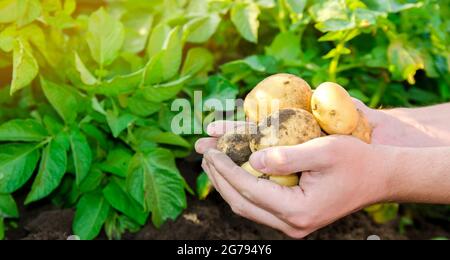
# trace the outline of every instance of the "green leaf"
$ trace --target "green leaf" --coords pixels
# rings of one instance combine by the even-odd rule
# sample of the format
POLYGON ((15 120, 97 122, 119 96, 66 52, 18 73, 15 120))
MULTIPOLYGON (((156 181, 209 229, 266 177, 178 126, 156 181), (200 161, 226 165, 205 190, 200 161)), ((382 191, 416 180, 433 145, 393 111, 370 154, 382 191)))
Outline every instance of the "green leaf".
POLYGON ((121 94, 125 94, 132 93, 138 88, 142 81, 143 75, 143 69, 126 75, 122 75, 116 76, 111 79, 101 82, 101 84, 95 87, 94 91, 99 94, 102 94, 107 96, 111 96, 115 97, 121 94))
POLYGON ((70 87, 66 85, 58 85, 54 83, 41 78, 41 85, 45 95, 50 103, 56 111, 66 123, 70 123, 74 122, 76 118, 78 113, 79 103, 79 94, 77 93, 70 87))
POLYGON ((41 15, 42 8, 40 2, 37 0, 2 0, 0 3, 0 23, 10 23, 16 21, 18 26, 21 27, 33 21, 41 15))
POLYGON ((134 114, 138 116, 145 117, 147 117, 159 111, 161 107, 161 104, 156 102, 151 102, 147 100, 142 92, 143 91, 137 91, 133 96, 129 98, 128 109, 134 114))
POLYGON ((251 42, 256 43, 258 40, 258 35, 259 23, 258 18, 260 11, 257 5, 251 2, 252 3, 237 2, 231 10, 231 19, 232 21, 243 38, 251 42))
POLYGON ((82 182, 79 187, 80 192, 84 193, 91 192, 97 189, 101 184, 104 177, 104 175, 101 170, 97 167, 93 166, 88 174, 82 182))
POLYGON ((230 108, 226 107, 227 103, 226 100, 229 99, 234 100, 237 96, 239 92, 238 87, 234 84, 229 81, 225 78, 221 76, 214 76, 210 77, 206 87, 207 95, 204 99, 204 103, 207 103, 210 99, 219 100, 221 104, 224 111, 234 109, 234 107, 230 108))
POLYGON ((135 117, 133 115, 129 114, 116 115, 112 110, 108 110, 107 113, 106 118, 109 126, 112 132, 114 137, 116 138, 120 135, 123 130, 127 129, 127 127, 135 121, 135 117))
POLYGON ((8 194, 0 194, 0 219, 9 218, 18 218, 19 216, 19 212, 16 203, 13 198, 12 195, 8 194))
POLYGON ((196 183, 196 187, 197 195, 200 200, 204 200, 209 195, 213 188, 213 186, 205 172, 202 172, 197 178, 196 183))
POLYGON ((99 9, 89 17, 88 32, 86 38, 88 44, 93 58, 101 67, 109 65, 115 60, 119 53, 119 52, 123 45, 125 37, 124 25, 119 21, 115 19, 106 12, 103 7, 99 9))
POLYGON ((121 19, 124 25, 125 31, 125 41, 123 47, 123 51, 133 53, 137 53, 141 52, 145 48, 149 34, 153 21, 153 16, 149 14, 146 10, 138 11, 134 10, 130 10, 121 19))
POLYGON ((27 196, 25 202, 26 205, 46 197, 57 188, 60 184, 62 180, 66 170, 67 160, 67 152, 65 147, 63 144, 59 143, 57 139, 50 142, 44 149, 42 155, 38 173, 34 181, 32 186, 31 191, 27 196))
POLYGON ((422 2, 412 3, 401 3, 397 0, 366 0, 366 1, 370 9, 374 9, 378 11, 385 12, 392 12, 394 13, 406 10, 408 9, 421 7, 423 4, 422 2))
POLYGON ((126 177, 128 169, 129 163, 132 157, 133 156, 129 150, 121 146, 118 146, 109 151, 109 152, 107 156, 106 161, 102 162, 99 166, 105 172, 114 174, 120 177, 126 177))
POLYGON ((15 144, 11 143, 9 144, 0 145, 0 193, 11 193, 22 187, 29 179, 33 173, 39 158, 39 152, 35 144, 15 144))
POLYGON ((291 61, 299 59, 301 53, 300 44, 300 37, 296 34, 292 32, 285 32, 277 35, 271 45, 265 49, 267 55, 270 55, 284 62, 291 61))
POLYGON ((158 24, 153 30, 148 43, 147 49, 147 53, 149 57, 153 57, 157 54, 162 50, 163 50, 164 45, 171 31, 171 29, 168 25, 164 24, 158 24))
POLYGON ((181 76, 194 75, 200 72, 206 72, 210 71, 213 67, 214 58, 210 51, 204 48, 193 48, 189 50, 181 71, 181 76))
POLYGON ((21 120, 23 119, 16 119, 7 122, 0 126, 0 141, 14 141, 33 142, 37 142, 41 141, 47 137, 48 133, 44 127, 40 123, 35 120, 31 119, 21 120))
POLYGON ((220 15, 213 13, 206 16, 199 17, 191 20, 185 25, 184 30, 185 37, 186 37, 188 42, 195 43, 203 43, 209 40, 211 36, 215 33, 218 27, 221 20, 220 15))
POLYGON ((183 45, 180 28, 176 27, 169 33, 162 46, 162 50, 157 53, 150 59, 145 68, 144 81, 144 85, 150 85, 164 82, 170 80, 175 77, 178 73, 182 60, 182 55, 183 45))
POLYGON ((12 25, 3 29, 0 33, 0 49, 8 53, 14 50, 14 47, 16 42, 17 34, 17 30, 16 26, 12 25))
POLYGON ((286 2, 287 6, 290 11, 295 13, 298 14, 302 14, 304 10, 307 3, 307 0, 286 0, 286 2))
POLYGON ((9 23, 14 22, 17 18, 17 0, 2 0, 4 1, 0 1, 0 23, 9 23))
POLYGON ((83 83, 89 85, 94 85, 98 82, 97 80, 91 73, 87 68, 79 56, 78 53, 75 53, 75 60, 76 68, 80 75, 80 77, 83 83))
POLYGON ((104 197, 102 193, 98 192, 99 193, 90 193, 83 196, 78 203, 74 220, 73 224, 73 228, 74 234, 79 236, 82 240, 91 240, 98 236, 100 232, 102 227, 106 220, 110 211, 110 206, 104 197))
POLYGON ((393 78, 399 80, 407 80, 411 84, 415 84, 415 75, 418 70, 425 68, 424 62, 419 52, 415 49, 410 47, 406 42, 406 40, 397 39, 390 43, 388 49, 388 53, 389 69, 393 75, 393 78))
POLYGON ((17 23, 19 26, 23 26, 29 23, 30 23, 36 19, 41 15, 42 9, 41 4, 39 0, 19 0, 18 3, 18 15, 17 19, 18 19, 17 23))
POLYGON ((186 206, 186 196, 184 190, 184 181, 176 167, 174 157, 170 151, 161 148, 157 148, 147 153, 137 153, 133 158, 130 163, 127 181, 128 190, 132 197, 142 205, 146 211, 152 212, 152 220, 155 226, 159 227, 168 219, 175 219, 182 211, 186 206))
POLYGON ((372 218, 376 223, 381 224, 386 223, 393 220, 398 217, 398 213, 399 205, 395 203, 387 203, 385 204, 379 204, 368 207, 365 210, 372 218))
POLYGON ((136 130, 133 134, 138 142, 151 142, 161 144, 165 144, 178 146, 190 149, 191 147, 190 143, 180 136, 170 132, 164 132, 154 127, 141 127, 136 130))
POLYGON ((143 225, 146 223, 149 213, 143 211, 143 209, 126 191, 125 182, 115 178, 103 189, 104 196, 111 206, 117 210, 123 213, 138 223, 138 224, 143 225))
POLYGON ((27 43, 21 40, 17 40, 14 45, 13 58, 13 76, 10 93, 12 95, 19 90, 29 85, 33 80, 37 76, 39 68, 37 62, 34 57, 32 53, 31 48, 27 43))
POLYGON ((70 144, 74 165, 75 166, 76 180, 78 187, 84 179, 85 179, 89 172, 91 167, 92 159, 92 152, 90 147, 87 141, 85 136, 81 133, 79 129, 73 128, 70 134, 70 144))
POLYGON ((323 1, 318 1, 313 5, 309 8, 309 12, 312 18, 317 22, 324 22, 331 19, 345 20, 349 20, 348 8, 345 1, 339 0, 321 0, 323 1))
POLYGON ((153 102, 158 103, 169 100, 173 98, 180 92, 183 87, 185 83, 190 77, 190 75, 187 75, 176 80, 163 84, 154 85, 146 87, 142 89, 141 88, 142 93, 147 100, 153 102))

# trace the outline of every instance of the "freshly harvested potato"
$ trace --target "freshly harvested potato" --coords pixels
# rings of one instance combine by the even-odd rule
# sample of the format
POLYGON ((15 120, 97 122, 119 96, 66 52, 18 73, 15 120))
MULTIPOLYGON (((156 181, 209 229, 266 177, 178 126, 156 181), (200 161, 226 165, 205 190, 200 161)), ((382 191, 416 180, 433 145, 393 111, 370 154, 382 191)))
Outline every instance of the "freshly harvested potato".
POLYGON ((360 110, 358 109, 359 116, 359 120, 356 129, 350 134, 353 136, 365 142, 370 144, 371 142, 372 131, 373 129, 367 118, 364 113, 360 110))
POLYGON ((252 153, 249 146, 249 143, 252 138, 253 134, 257 130, 253 130, 255 127, 244 126, 246 127, 236 129, 224 135, 218 139, 217 145, 217 149, 222 152, 228 155, 236 164, 241 165, 247 161, 252 153))
POLYGON ((265 79, 261 82, 246 96, 244 104, 244 110, 246 115, 249 120, 257 123, 278 110, 290 108, 298 108, 311 112, 310 103, 312 94, 312 90, 306 81, 294 75, 288 74, 276 74, 265 79))
POLYGON ((258 126, 257 132, 250 141, 250 150, 253 152, 269 147, 280 146, 297 145, 321 136, 321 130, 319 125, 314 118, 312 114, 302 109, 284 109, 276 112, 261 122, 258 126))
POLYGON ((280 185, 285 186, 291 186, 289 187, 295 186, 299 184, 299 178, 297 174, 285 175, 270 175, 262 173, 256 170, 251 166, 249 162, 245 162, 241 167, 248 172, 256 177, 270 180, 280 185))
POLYGON ((312 95, 311 103, 312 113, 324 131, 328 134, 336 134, 349 135, 354 131, 358 123, 359 115, 355 105, 347 91, 342 87, 336 83, 326 82, 319 85, 312 95))

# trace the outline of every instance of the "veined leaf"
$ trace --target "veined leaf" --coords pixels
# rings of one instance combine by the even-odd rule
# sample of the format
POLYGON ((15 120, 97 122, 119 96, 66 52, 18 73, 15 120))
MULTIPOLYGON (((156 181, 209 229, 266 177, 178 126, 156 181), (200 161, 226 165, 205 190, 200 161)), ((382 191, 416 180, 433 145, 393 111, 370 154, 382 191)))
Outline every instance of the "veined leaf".
POLYGON ((10 93, 12 95, 19 90, 29 85, 33 80, 37 76, 39 68, 37 62, 34 57, 32 53, 31 48, 27 43, 19 39, 14 45, 13 60, 13 76, 10 93))
POLYGON ((70 134, 70 143, 72 155, 76 173, 76 181, 77 185, 80 185, 90 171, 92 160, 92 152, 90 147, 87 141, 85 136, 81 133, 79 129, 73 128, 70 134))
POLYGON ((0 141, 13 141, 34 142, 38 142, 44 140, 48 136, 48 132, 40 123, 35 120, 31 119, 24 120, 20 119, 15 119, 0 125, 0 141))
POLYGON ((124 42, 125 34, 123 24, 109 15, 103 8, 101 8, 92 14, 89 19, 87 39, 86 39, 90 49, 93 59, 101 66, 106 66, 111 64, 116 58, 124 42))
POLYGON ((171 145, 178 146, 190 149, 191 147, 190 143, 182 137, 171 132, 164 132, 154 127, 141 127, 136 130, 133 134, 136 138, 138 142, 151 142, 161 144, 166 144, 171 145))
POLYGON ((94 193, 89 193, 83 196, 78 203, 74 220, 73 224, 73 228, 74 234, 79 236, 82 240, 89 240, 93 239, 98 236, 100 232, 102 227, 106 220, 111 209, 110 206, 104 197, 102 193, 98 192, 94 193))
POLYGON ((80 77, 83 83, 89 85, 95 85, 97 82, 97 80, 91 73, 87 68, 77 53, 75 53, 75 60, 76 68, 80 75, 80 77))
POLYGON ((212 69, 213 65, 213 60, 214 58, 210 51, 204 48, 194 48, 190 49, 184 62, 183 67, 181 73, 182 76, 190 75, 194 75, 202 71, 207 72, 212 69))
POLYGON ((202 43, 207 41, 216 31, 218 27, 221 20, 220 15, 213 13, 206 16, 199 17, 190 21, 185 25, 184 30, 185 37, 188 42, 197 43, 202 43))
POLYGON ((103 190, 104 196, 111 206, 117 210, 123 213, 138 223, 138 224, 143 225, 146 223, 149 213, 144 211, 142 206, 137 203, 126 191, 125 181, 120 180, 115 177, 103 190))
POLYGON ((36 144, 15 144, 11 143, 9 144, 0 145, 0 193, 6 194, 14 192, 24 185, 32 175, 39 158, 39 153, 36 144))
POLYGON ((180 91, 184 85, 187 80, 192 76, 188 75, 183 77, 182 77, 174 81, 162 84, 149 86, 142 89, 141 90, 142 93, 147 100, 153 102, 158 103, 169 100, 175 97, 180 91))
POLYGON ((260 11, 257 5, 253 3, 238 2, 232 7, 231 14, 231 19, 232 21, 243 38, 251 42, 256 43, 258 40, 258 35, 259 23, 258 18, 260 11))
POLYGON ((135 117, 133 115, 129 114, 116 115, 112 110, 108 110, 106 116, 107 121, 110 128, 112 132, 114 137, 117 138, 121 133, 124 130, 132 123, 135 121, 135 117))
POLYGON ((127 149, 121 146, 118 146, 109 151, 106 160, 99 165, 102 170, 108 173, 111 173, 116 175, 120 177, 126 177, 130 160, 131 160, 132 156, 131 152, 127 149))
POLYGON ((25 204, 28 204, 46 197, 57 188, 60 184, 64 175, 66 170, 67 160, 67 152, 64 144, 61 144, 58 139, 54 139, 45 147, 43 151, 38 173, 34 181, 30 192, 25 200, 25 204))
POLYGON ((41 85, 45 95, 50 103, 56 111, 66 123, 72 123, 76 118, 78 113, 79 105, 79 94, 66 85, 58 85, 54 83, 41 78, 41 85))
POLYGON ((176 76, 178 72, 181 65, 182 59, 182 53, 183 45, 181 31, 179 27, 175 27, 177 28, 172 29, 163 43, 162 50, 154 54, 154 55, 147 64, 145 68, 144 77, 144 85, 151 85, 161 83, 170 80, 176 76))
POLYGON ((157 148, 147 153, 137 153, 133 158, 130 163, 129 171, 127 181, 128 190, 131 196, 143 206, 145 210, 152 213, 152 220, 155 226, 159 227, 168 219, 175 219, 186 206, 186 198, 184 190, 184 183, 182 178, 176 167, 173 155, 170 151, 161 148, 157 148))

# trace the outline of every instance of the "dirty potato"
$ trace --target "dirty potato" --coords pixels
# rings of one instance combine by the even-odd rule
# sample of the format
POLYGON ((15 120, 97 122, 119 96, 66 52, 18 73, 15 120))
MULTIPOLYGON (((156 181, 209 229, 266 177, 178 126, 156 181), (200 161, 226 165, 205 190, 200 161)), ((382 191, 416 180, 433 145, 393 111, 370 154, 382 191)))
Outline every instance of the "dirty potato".
POLYGON ((367 118, 363 112, 359 109, 358 110, 359 116, 359 120, 356 129, 350 134, 353 136, 365 142, 370 144, 371 142, 371 138, 373 129, 367 118))
POLYGON ((258 126, 257 132, 250 141, 250 150, 253 152, 269 147, 280 146, 297 145, 321 136, 321 130, 319 125, 314 118, 312 114, 302 109, 283 109, 264 119, 258 126))
POLYGON ((265 79, 256 86, 247 96, 244 103, 244 110, 248 120, 258 123, 263 119, 280 109, 295 108, 303 109, 307 111, 311 111, 310 104, 312 93, 311 89, 307 82, 297 76, 289 74, 276 74, 265 79))
POLYGON ((253 135, 256 131, 256 127, 247 125, 248 126, 237 128, 219 138, 217 144, 217 149, 222 152, 229 156, 236 164, 241 165, 247 161, 252 153, 249 146, 249 143, 253 135))

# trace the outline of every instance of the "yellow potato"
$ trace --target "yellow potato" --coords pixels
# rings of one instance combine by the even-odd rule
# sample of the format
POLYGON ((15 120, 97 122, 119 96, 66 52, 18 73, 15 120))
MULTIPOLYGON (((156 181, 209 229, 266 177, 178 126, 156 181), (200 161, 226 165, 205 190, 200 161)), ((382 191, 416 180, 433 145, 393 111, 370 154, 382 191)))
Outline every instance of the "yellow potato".
POLYGON ((326 82, 317 87, 312 96, 311 103, 312 113, 323 130, 328 134, 336 134, 349 135, 354 131, 358 123, 359 115, 355 105, 347 91, 342 87, 336 83, 326 82))
POLYGON ((306 81, 294 75, 288 74, 276 74, 265 79, 261 82, 246 96, 244 104, 244 110, 247 117, 250 121, 258 122, 280 109, 293 108, 303 109, 307 111, 311 111, 310 103, 312 92, 310 87, 306 81))
POLYGON ((224 135, 219 138, 217 144, 217 149, 222 152, 228 155, 236 164, 241 165, 247 161, 251 155, 251 151, 249 145, 250 140, 251 140, 253 135, 256 131, 256 126, 251 126, 247 125, 242 127, 237 128, 232 131, 228 132, 224 135))
POLYGON ((365 142, 370 144, 371 142, 372 131, 373 129, 367 118, 364 113, 360 110, 358 109, 359 116, 359 120, 356 128, 352 133, 351 135, 365 142))
POLYGON ((270 180, 280 185, 285 186, 291 186, 289 187, 295 186, 299 184, 299 178, 297 174, 285 175, 270 175, 264 174, 256 170, 251 166, 249 162, 245 162, 241 167, 248 172, 254 176, 260 178, 262 178, 270 180))
POLYGON ((260 122, 257 133, 253 135, 250 141, 250 150, 253 152, 269 147, 280 146, 297 145, 321 136, 321 130, 319 125, 314 118, 312 114, 302 109, 284 109, 274 113, 274 114, 260 122))

